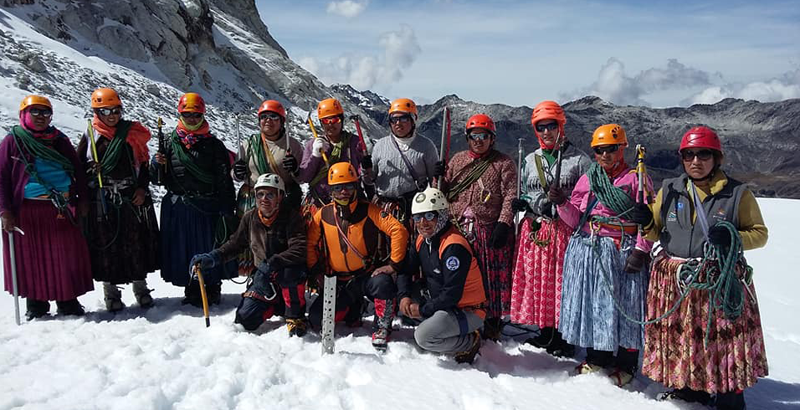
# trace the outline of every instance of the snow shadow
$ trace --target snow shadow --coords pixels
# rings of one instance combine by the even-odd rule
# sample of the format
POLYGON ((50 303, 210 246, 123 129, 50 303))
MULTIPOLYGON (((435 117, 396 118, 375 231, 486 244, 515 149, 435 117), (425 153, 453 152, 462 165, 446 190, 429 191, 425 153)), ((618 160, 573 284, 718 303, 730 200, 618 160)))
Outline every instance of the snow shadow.
POLYGON ((800 410, 800 384, 794 383, 788 383, 769 378, 759 379, 757 384, 751 388, 745 391, 747 405, 749 410, 800 410))
MULTIPOLYGON (((180 304, 184 297, 159 297, 154 299, 155 305, 148 309, 141 308, 135 305, 127 307, 121 311, 114 313, 102 310, 87 312, 84 318, 87 322, 101 323, 106 322, 119 322, 139 318, 143 318, 153 324, 167 321, 176 316, 198 317, 198 321, 202 321, 203 310, 194 306, 180 304)), ((241 300, 241 296, 237 294, 222 294, 220 304, 209 306, 209 314, 212 326, 216 316, 222 317, 235 310, 241 300)), ((230 320, 218 318, 215 320, 230 320)))

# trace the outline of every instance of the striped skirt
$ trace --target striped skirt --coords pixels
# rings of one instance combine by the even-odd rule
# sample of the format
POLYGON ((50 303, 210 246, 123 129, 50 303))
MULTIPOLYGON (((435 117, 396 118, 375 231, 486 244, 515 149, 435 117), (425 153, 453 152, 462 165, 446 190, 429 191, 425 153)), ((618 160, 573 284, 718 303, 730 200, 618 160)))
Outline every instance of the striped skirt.
MULTIPOLYGON (((192 205, 185 203, 182 197, 167 193, 162 200, 161 213, 161 223, 162 241, 161 245, 162 259, 161 275, 164 280, 176 286, 188 286, 191 276, 189 264, 191 259, 194 255, 210 252, 229 238, 225 234, 220 234, 225 230, 230 231, 230 227, 222 229, 222 219, 218 212, 212 212, 213 206, 203 206, 201 200, 192 205)), ((236 261, 232 261, 207 272, 203 272, 207 282, 212 284, 217 283, 221 280, 236 277, 238 271, 236 261)))
POLYGON ((597 350, 608 351, 616 351, 619 346, 629 349, 641 349, 643 340, 643 331, 642 326, 626 319, 619 309, 632 318, 640 321, 644 318, 645 298, 648 280, 646 271, 632 274, 624 272, 624 262, 633 249, 633 238, 626 235, 622 241, 620 249, 612 238, 600 236, 590 236, 583 231, 571 237, 564 259, 562 300, 559 330, 568 343, 597 350), (615 306, 615 298, 620 305, 615 306))
POLYGON ((474 240, 470 241, 472 245, 474 254, 483 274, 484 286, 487 295, 486 316, 490 318, 498 318, 509 314, 511 294, 511 271, 513 260, 514 238, 510 235, 505 246, 499 249, 491 248, 490 241, 495 224, 486 225, 474 224, 474 240))
MULTIPOLYGON (((758 378, 769 374, 759 310, 754 287, 751 283, 745 291, 745 303, 741 316, 732 322, 724 318, 721 310, 714 310, 710 331, 706 331, 709 312, 709 292, 694 289, 681 303, 675 312, 662 321, 646 326, 642 373, 654 380, 672 388, 684 388, 711 393, 733 392, 754 385, 758 378), (708 334, 707 346, 703 344, 708 334)), ((676 273, 683 260, 665 257, 656 259, 653 265, 651 283, 647 299, 648 319, 660 317, 672 308, 681 295, 676 280, 676 273)), ((701 282, 706 281, 706 272, 702 271, 699 278, 701 282)), ((737 273, 740 278, 744 270, 740 265, 737 273)))
POLYGON ((512 322, 528 325, 536 325, 540 327, 558 327, 560 314, 562 293, 562 274, 564 257, 572 229, 560 220, 553 221, 548 219, 542 220, 538 231, 532 231, 533 218, 525 218, 522 223, 518 240, 513 275, 510 310, 510 318, 512 322))
MULTIPOLYGON (((23 200, 17 222, 19 227, 25 234, 14 233, 16 267, 19 295, 24 298, 28 298, 45 301, 49 300, 64 301, 74 299, 94 289, 88 248, 79 228, 75 226, 67 218, 60 218, 57 210, 50 201, 32 200, 23 200)), ((3 232, 4 274, 5 288, 9 293, 13 293, 12 273, 7 233, 3 232)))

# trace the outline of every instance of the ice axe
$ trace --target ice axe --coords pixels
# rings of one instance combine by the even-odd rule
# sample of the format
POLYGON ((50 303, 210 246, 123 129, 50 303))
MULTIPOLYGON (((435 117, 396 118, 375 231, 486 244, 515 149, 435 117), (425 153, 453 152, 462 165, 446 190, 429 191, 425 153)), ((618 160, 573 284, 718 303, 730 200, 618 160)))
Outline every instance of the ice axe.
MULTIPOLYGON (((449 153, 451 133, 450 125, 450 110, 446 105, 443 109, 442 126, 442 130, 439 154, 439 161, 446 163, 448 159, 449 153)), ((437 182, 437 188, 441 189, 443 175, 437 182)))
POLYGON ((19 306, 19 297, 15 251, 14 236, 13 230, 24 236, 24 232, 19 227, 15 227, 11 232, 7 232, 8 236, 9 251, 11 268, 12 288, 14 299, 15 317, 15 321, 18 326, 21 326, 19 306))
POLYGON ((200 290, 205 321, 206 327, 210 327, 209 309, 208 305, 207 292, 206 294, 204 279, 199 265, 194 265, 194 272, 198 279, 200 290))
MULTIPOLYGON (((517 175, 516 188, 517 198, 521 198, 522 176, 522 164, 524 152, 523 143, 524 138, 520 137, 522 138, 518 138, 518 152, 517 171, 517 175)), ((515 224, 515 235, 519 235, 519 226, 521 219, 519 219, 518 214, 514 216, 515 224)))
MULTIPOLYGON (((309 125, 313 135, 313 138, 316 139, 320 138, 318 135, 316 130, 311 116, 311 112, 309 112, 309 114, 307 118, 307 121, 309 125)), ((320 152, 326 165, 326 167, 330 168, 330 165, 327 154, 323 151, 320 152)))

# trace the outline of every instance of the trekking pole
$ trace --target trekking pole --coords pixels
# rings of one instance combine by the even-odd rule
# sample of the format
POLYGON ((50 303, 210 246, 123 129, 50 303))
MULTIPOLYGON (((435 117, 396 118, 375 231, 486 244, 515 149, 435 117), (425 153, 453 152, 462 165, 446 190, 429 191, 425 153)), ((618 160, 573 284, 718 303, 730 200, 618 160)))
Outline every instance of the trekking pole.
MULTIPOLYGON (((158 117, 157 122, 158 143, 158 147, 157 152, 162 155, 164 155, 164 136, 162 128, 164 123, 161 117, 158 117)), ((166 166, 158 166, 158 172, 157 177, 158 185, 163 185, 164 181, 164 175, 166 171, 166 166)))
MULTIPOLYGON (((442 125, 442 130, 439 154, 439 162, 446 162, 448 158, 449 153, 450 139, 450 116, 449 109, 446 105, 443 110, 442 125)), ((444 177, 439 177, 439 179, 437 182, 437 188, 441 190, 442 183, 441 179, 444 177)))
MULTIPOLYGON (((314 139, 316 139, 320 138, 318 135, 313 123, 313 122, 310 111, 307 120, 313 135, 314 139)), ((322 150, 321 149, 321 154, 325 163, 328 168, 330 167, 330 164, 326 153, 322 150)))
MULTIPOLYGON (((521 136, 518 140, 518 152, 517 171, 517 175, 516 188, 517 198, 521 198, 522 176, 522 164, 524 152, 523 143, 523 139, 521 136)), ((521 221, 517 213, 514 217, 515 223, 515 235, 519 235, 519 225, 521 221)))
POLYGON ((208 304, 207 294, 205 289, 205 285, 201 270, 199 266, 195 264, 194 268, 194 272, 198 279, 200 290, 205 321, 206 327, 210 327, 209 309, 208 304))
MULTIPOLYGON (((636 170, 638 181, 637 198, 637 202, 641 203, 645 203, 645 184, 646 170, 644 161, 645 157, 645 148, 641 144, 637 144, 636 148, 637 158, 636 170)), ((641 225, 639 225, 639 231, 640 235, 644 235, 644 227, 641 225)))
MULTIPOLYGON (((8 236, 9 254, 11 267, 12 287, 14 299, 15 317, 15 321, 18 326, 21 326, 19 304, 19 297, 17 275, 15 248, 13 232, 7 232, 8 236)), ((23 235, 24 233, 18 226, 13 229, 23 235)))

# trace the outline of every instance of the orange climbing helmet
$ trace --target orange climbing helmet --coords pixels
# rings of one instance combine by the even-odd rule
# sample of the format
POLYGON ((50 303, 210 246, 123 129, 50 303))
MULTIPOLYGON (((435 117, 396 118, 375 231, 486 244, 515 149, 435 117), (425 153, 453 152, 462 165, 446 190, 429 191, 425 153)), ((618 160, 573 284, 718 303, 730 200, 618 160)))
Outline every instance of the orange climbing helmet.
POLYGON ((322 119, 342 115, 344 114, 343 108, 338 100, 334 98, 328 98, 319 102, 318 107, 318 115, 319 119, 322 119))
POLYGON ((603 145, 620 145, 624 147, 628 145, 628 142, 625 131, 619 124, 606 124, 599 127, 594 131, 590 145, 592 148, 603 145))
POLYGON ((46 106, 52 110, 52 105, 48 98, 38 95, 28 95, 21 101, 19 109, 20 112, 31 106, 36 105, 46 106))
POLYGON ((356 182, 359 180, 355 169, 351 163, 347 162, 338 162, 331 166, 328 172, 328 185, 335 185, 356 182))
POLYGON ((205 103, 203 99, 199 94, 195 93, 185 93, 180 99, 178 105, 178 112, 181 113, 188 112, 192 112, 204 114, 206 111, 206 107, 205 103))
POLYGON ((400 98, 393 101, 392 102, 389 109, 389 115, 400 112, 405 113, 411 115, 416 119, 418 114, 417 107, 415 103, 411 99, 405 98, 400 98))
POLYGON ((281 103, 275 100, 265 100, 260 106, 257 113, 258 116, 265 112, 273 112, 281 116, 282 120, 285 121, 286 119, 286 111, 284 107, 283 107, 281 103))
POLYGON ((493 134, 497 133, 496 132, 496 128, 492 118, 485 114, 475 114, 468 119, 466 126, 466 133, 469 133, 470 130, 474 128, 480 128, 488 130, 493 134))
POLYGON ((91 108, 106 108, 122 106, 122 103, 117 92, 110 88, 98 88, 92 93, 91 98, 91 108))

